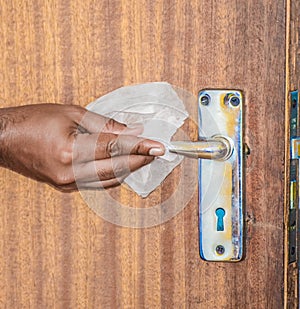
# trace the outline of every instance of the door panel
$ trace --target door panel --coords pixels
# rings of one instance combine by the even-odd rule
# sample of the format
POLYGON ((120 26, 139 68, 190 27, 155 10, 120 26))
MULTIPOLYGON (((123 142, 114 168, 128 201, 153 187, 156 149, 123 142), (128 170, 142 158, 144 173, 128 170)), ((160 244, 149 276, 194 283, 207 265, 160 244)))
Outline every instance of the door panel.
MULTIPOLYGON (((1 107, 43 102, 56 102, 85 105, 96 98, 121 86, 152 81, 166 81, 195 95, 202 88, 235 88, 243 90, 246 99, 245 114, 245 137, 252 152, 246 163, 246 257, 241 263, 233 264, 204 262, 199 259, 198 232, 198 200, 196 192, 184 210, 174 218, 162 225, 146 229, 132 229, 119 227, 100 219, 82 200, 79 193, 63 194, 43 184, 32 181, 7 170, 0 170, 1 191, 0 226, 0 307, 13 308, 246 308, 283 308, 283 210, 284 188, 285 14, 285 1, 192 0, 188 1, 90 1, 69 0, 63 1, 0 1, 0 99, 1 107)), ((179 166, 150 197, 143 202, 125 188, 117 188, 110 192, 117 199, 126 201, 132 199, 137 207, 148 206, 157 201, 162 201, 175 190, 180 172, 179 166)), ((186 129, 192 138, 198 137, 196 127, 187 125, 186 129)))

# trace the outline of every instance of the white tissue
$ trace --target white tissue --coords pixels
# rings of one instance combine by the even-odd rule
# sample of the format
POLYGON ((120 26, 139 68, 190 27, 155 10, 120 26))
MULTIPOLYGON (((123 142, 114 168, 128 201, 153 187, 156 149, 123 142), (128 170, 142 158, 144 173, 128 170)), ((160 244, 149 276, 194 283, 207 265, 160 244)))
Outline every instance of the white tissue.
POLYGON ((147 165, 132 173, 125 179, 125 183, 131 187, 136 193, 143 197, 147 196, 158 187, 171 171, 182 161, 182 157, 167 151, 169 142, 179 127, 181 127, 188 115, 183 103, 178 96, 170 84, 163 82, 156 82, 123 87, 118 89, 99 98, 87 106, 87 109, 96 113, 112 118, 129 126, 133 126, 136 124, 143 124, 144 130, 141 136, 162 142, 166 147, 166 152, 164 156, 156 158, 151 164, 147 165))

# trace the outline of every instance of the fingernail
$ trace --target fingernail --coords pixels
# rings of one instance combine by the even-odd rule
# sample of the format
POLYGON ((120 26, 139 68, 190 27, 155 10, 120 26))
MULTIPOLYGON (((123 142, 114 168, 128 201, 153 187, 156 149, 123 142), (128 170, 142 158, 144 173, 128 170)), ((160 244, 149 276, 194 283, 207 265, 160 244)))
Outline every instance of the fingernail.
POLYGON ((160 156, 164 155, 165 151, 164 149, 160 148, 151 148, 149 152, 149 155, 154 156, 160 156))

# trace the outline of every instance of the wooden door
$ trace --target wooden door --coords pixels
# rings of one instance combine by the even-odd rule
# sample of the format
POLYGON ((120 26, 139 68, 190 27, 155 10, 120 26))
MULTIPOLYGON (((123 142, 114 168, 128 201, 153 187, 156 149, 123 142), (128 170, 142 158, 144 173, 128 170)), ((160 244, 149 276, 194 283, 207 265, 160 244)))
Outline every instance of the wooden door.
MULTIPOLYGON (((85 204, 79 193, 61 193, 43 184, 32 181, 7 170, 1 169, 0 248, 0 308, 243 308, 282 308, 284 301, 283 235, 284 179, 285 59, 285 31, 286 1, 185 0, 125 0, 121 1, 37 0, 0 0, 0 103, 2 107, 44 102, 85 105, 100 96, 121 86, 152 81, 166 81, 195 95, 203 88, 236 88, 245 91, 245 136, 251 152, 246 165, 246 196, 245 235, 246 255, 243 261, 235 264, 203 262, 199 257, 198 232, 198 200, 196 191, 184 210, 164 224, 146 229, 133 229, 116 226, 98 216, 85 204)), ((180 166, 167 179, 145 202, 148 206, 154 200, 163 200, 175 190, 180 166)), ((121 199, 131 198, 134 194, 117 187, 112 194, 121 199)), ((191 127, 189 132, 195 139, 197 132, 191 127)), ((141 201, 134 197, 136 206, 141 207, 141 201)))

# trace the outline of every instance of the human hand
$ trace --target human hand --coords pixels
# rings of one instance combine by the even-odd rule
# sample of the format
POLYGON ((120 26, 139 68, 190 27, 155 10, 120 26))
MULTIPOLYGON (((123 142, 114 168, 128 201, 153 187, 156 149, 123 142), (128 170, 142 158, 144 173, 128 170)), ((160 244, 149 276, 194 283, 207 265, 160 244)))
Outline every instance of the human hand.
POLYGON ((79 106, 54 104, 38 104, 17 107, 13 107, 0 109, 0 165, 31 178, 47 183, 62 191, 67 192, 77 190, 78 184, 82 189, 103 188, 113 187, 121 183, 130 173, 151 162, 155 156, 164 155, 164 147, 161 143, 136 137, 141 133, 141 128, 128 128, 123 124, 91 112, 79 106))

